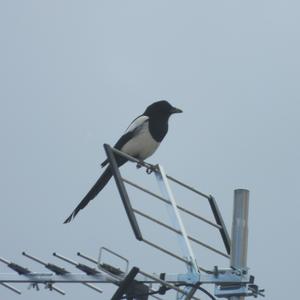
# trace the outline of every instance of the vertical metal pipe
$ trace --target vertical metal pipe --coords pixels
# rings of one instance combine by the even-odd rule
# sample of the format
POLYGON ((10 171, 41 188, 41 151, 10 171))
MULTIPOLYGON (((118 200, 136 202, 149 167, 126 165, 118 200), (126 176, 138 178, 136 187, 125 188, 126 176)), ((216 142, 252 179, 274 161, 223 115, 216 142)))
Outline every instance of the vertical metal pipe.
MULTIPOLYGON (((247 259, 248 237, 248 222, 249 200, 249 191, 245 189, 236 189, 234 192, 234 207, 232 227, 231 240, 231 259, 230 263, 233 268, 241 270, 246 270, 247 266, 247 259)), ((245 298, 242 296, 234 296, 229 298, 231 300, 242 300, 245 298)))

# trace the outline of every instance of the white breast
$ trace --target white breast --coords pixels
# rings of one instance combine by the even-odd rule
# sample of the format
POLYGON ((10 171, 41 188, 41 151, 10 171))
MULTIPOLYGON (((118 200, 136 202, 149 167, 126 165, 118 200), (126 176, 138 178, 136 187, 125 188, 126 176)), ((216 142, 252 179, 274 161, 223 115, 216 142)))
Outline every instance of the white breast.
POLYGON ((147 121, 143 123, 136 136, 134 137, 124 145, 120 150, 130 155, 139 159, 143 160, 147 158, 153 154, 158 147, 160 143, 154 140, 151 135, 149 131, 149 125, 148 121, 147 121))

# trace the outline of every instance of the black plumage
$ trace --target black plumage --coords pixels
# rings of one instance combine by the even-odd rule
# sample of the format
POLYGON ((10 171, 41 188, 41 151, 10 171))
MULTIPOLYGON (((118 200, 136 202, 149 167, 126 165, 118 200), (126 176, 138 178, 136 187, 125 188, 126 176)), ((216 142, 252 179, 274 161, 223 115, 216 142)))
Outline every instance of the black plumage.
MULTIPOLYGON (((163 100, 154 103, 147 107, 144 113, 135 119, 129 126, 124 134, 120 138, 113 147, 128 154, 140 160, 144 160, 154 153, 160 143, 168 132, 168 123, 169 117, 173 114, 182 112, 181 110, 171 106, 167 101, 163 100)), ((107 167, 94 185, 71 214, 63 223, 69 223, 78 213, 82 209, 104 188, 112 176, 110 166, 107 167)), ((116 156, 117 165, 120 167, 128 161, 124 157, 116 156)), ((105 160, 100 166, 104 167, 108 164, 108 160, 105 160)))

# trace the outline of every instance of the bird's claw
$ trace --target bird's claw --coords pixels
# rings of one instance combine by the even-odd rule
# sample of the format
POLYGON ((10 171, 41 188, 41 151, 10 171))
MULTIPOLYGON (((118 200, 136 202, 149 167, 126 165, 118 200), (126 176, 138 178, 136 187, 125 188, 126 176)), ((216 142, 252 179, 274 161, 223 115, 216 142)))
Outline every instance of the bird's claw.
POLYGON ((146 168, 146 172, 147 174, 151 174, 154 170, 155 169, 151 166, 150 166, 146 168))
POLYGON ((136 164, 136 168, 139 169, 142 167, 142 162, 143 161, 139 162, 136 164))
POLYGON ((151 173, 156 170, 155 169, 156 166, 151 165, 144 162, 145 161, 141 161, 136 164, 136 168, 140 169, 143 165, 146 169, 146 173, 148 174, 152 174, 151 173))

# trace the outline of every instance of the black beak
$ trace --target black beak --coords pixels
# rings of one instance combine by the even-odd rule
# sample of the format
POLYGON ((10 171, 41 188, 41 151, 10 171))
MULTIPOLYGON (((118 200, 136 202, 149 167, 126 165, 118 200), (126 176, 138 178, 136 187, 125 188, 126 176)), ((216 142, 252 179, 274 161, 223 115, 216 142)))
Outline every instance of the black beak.
POLYGON ((175 107, 172 107, 171 112, 171 114, 177 113, 181 113, 184 112, 180 109, 175 107))

